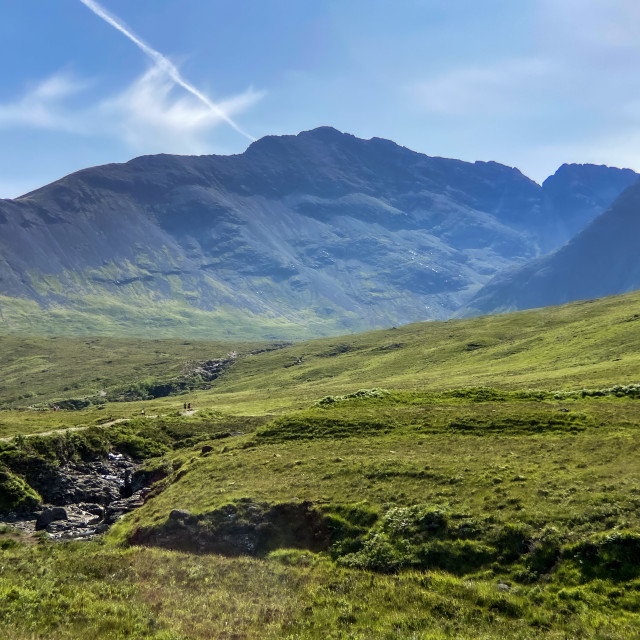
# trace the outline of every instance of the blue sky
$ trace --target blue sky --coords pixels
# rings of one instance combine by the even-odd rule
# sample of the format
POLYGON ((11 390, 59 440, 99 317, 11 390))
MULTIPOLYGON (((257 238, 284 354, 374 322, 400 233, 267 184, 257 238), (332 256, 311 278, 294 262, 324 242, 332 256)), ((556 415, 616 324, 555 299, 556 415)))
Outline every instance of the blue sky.
POLYGON ((240 153, 255 138, 330 125, 363 138, 384 137, 426 154, 473 160, 494 160, 516 167, 539 182, 565 162, 592 162, 640 169, 640 3, 636 0, 238 0, 99 0, 8 0, 3 0, 0 24, 0 56, 3 81, 0 85, 0 197, 14 197, 83 167, 124 160, 147 153, 240 153), (101 8, 138 40, 138 44, 95 12, 101 8))

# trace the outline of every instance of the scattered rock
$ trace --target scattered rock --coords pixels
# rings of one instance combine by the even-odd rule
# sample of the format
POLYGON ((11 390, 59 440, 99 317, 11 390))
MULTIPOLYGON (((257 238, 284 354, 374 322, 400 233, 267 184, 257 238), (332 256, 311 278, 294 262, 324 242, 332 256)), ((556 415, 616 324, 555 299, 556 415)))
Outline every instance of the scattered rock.
POLYGON ((38 531, 47 528, 49 524, 55 521, 64 520, 68 519, 67 511, 61 507, 45 508, 37 517, 35 525, 35 530, 38 531))
POLYGON ((97 504, 81 504, 80 507, 84 509, 86 512, 96 516, 100 518, 104 517, 105 512, 104 508, 97 504))
POLYGON ((118 520, 131 511, 143 505, 144 503, 143 492, 140 491, 130 496, 130 497, 115 501, 109 504, 105 512, 104 522, 109 525, 113 524, 118 520))
POLYGON ((5 523, 28 534, 38 531, 46 531, 51 539, 89 539, 107 530, 111 525, 125 514, 143 504, 145 495, 149 493, 149 485, 161 477, 165 477, 166 473, 152 473, 150 478, 143 473, 136 479, 136 464, 121 454, 109 454, 106 460, 79 463, 60 468, 44 463, 34 463, 24 471, 29 484, 37 489, 46 504, 42 511, 32 511, 28 513, 10 513, 0 514, 0 523, 5 523))

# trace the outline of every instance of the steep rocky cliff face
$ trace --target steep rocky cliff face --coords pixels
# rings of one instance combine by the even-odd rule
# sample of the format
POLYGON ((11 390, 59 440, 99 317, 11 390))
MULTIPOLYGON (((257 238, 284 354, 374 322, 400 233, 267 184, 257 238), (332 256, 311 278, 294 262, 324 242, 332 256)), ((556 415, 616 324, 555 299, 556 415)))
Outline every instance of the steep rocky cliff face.
POLYGON ((522 264, 569 239, 575 228, 597 215, 637 175, 627 170, 577 165, 563 167, 541 187, 516 170, 493 162, 468 162, 424 156, 382 139, 362 140, 326 127, 292 136, 267 137, 255 142, 241 155, 188 157, 161 155, 83 170, 13 201, 0 201, 0 308, 4 330, 77 333, 139 333, 150 329, 161 335, 286 338, 330 334, 449 316, 466 303, 490 278, 506 268, 522 264))

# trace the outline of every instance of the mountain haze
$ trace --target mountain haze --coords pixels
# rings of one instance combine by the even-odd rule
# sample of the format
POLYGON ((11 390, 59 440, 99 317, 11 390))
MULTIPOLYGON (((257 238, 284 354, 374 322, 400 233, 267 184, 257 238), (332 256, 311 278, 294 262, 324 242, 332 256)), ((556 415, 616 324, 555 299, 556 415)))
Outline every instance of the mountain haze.
POLYGON ((0 201, 0 304, 3 331, 128 334, 188 335, 212 337, 283 338, 333 334, 451 316, 494 276, 507 268, 522 264, 567 241, 575 230, 601 212, 637 175, 630 171, 590 165, 565 165, 541 186, 525 177, 519 170, 493 162, 469 162, 425 156, 383 139, 362 140, 326 126, 294 136, 269 136, 254 143, 242 154, 231 156, 144 156, 125 163, 85 169, 14 200, 0 201))
POLYGON ((636 183, 620 196, 609 209, 599 216, 569 242, 555 252, 537 259, 519 268, 497 276, 481 290, 468 306, 470 313, 486 313, 556 305, 576 300, 600 297, 640 289, 640 261, 638 257, 637 239, 640 235, 640 183, 636 183))

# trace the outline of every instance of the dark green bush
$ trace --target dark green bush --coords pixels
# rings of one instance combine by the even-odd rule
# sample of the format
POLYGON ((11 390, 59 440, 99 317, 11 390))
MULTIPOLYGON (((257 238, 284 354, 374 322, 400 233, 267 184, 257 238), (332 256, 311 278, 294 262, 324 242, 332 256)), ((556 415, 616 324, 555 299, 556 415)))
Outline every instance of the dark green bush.
POLYGON ((582 431, 589 427, 595 426, 594 418, 580 413, 552 414, 554 415, 533 413, 531 414, 515 414, 511 416, 506 416, 493 418, 481 417, 462 417, 449 422, 448 428, 457 432, 465 432, 475 435, 492 434, 496 432, 512 432, 518 434, 535 434, 547 432, 566 431, 571 432, 582 431))
POLYGON ((392 573, 412 565, 415 561, 412 547, 405 541, 393 541, 386 533, 376 532, 364 541, 359 551, 339 557, 338 562, 344 566, 388 573, 392 573))
POLYGON ((543 530, 539 538, 533 541, 531 549, 526 559, 526 565, 528 569, 536 574, 540 574, 550 571, 560 557, 562 550, 562 537, 556 529, 549 527, 543 530))
POLYGON ((633 531, 617 531, 600 537, 580 542, 567 549, 563 555, 567 558, 577 562, 582 573, 589 579, 608 579, 619 581, 635 579, 640 575, 640 533, 633 531))
POLYGON ((496 549, 478 541, 468 540, 436 540, 421 546, 417 553, 417 566, 424 569, 441 569, 456 574, 463 574, 471 572, 496 559, 497 553, 496 549))
POLYGON ((133 434, 121 432, 112 436, 111 441, 115 450, 137 459, 141 459, 161 456, 167 453, 170 449, 169 447, 152 439, 133 434))
POLYGON ((513 562, 529 550, 531 542, 532 531, 530 527, 523 523, 515 522, 517 523, 507 523, 497 535, 494 543, 503 561, 508 562, 513 562))

